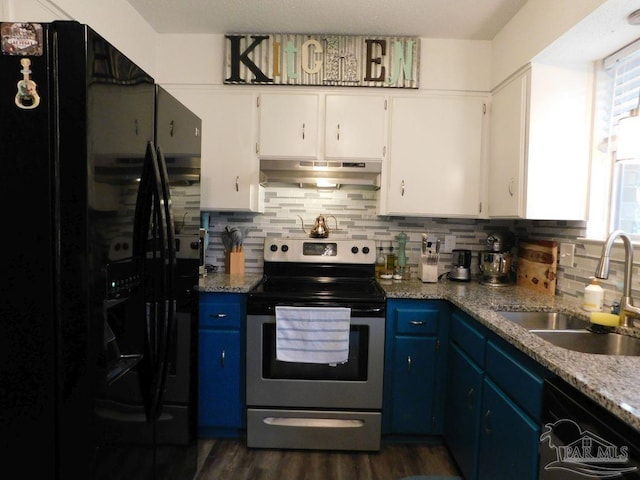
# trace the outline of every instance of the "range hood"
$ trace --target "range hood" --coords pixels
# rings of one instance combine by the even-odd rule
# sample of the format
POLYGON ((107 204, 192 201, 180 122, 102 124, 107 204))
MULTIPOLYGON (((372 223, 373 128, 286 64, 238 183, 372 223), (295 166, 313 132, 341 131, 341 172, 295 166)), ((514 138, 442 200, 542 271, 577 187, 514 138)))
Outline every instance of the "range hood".
POLYGON ((261 159, 260 164, 260 183, 264 186, 296 186, 302 188, 344 188, 366 190, 380 190, 381 161, 356 162, 303 160, 271 160, 261 159))

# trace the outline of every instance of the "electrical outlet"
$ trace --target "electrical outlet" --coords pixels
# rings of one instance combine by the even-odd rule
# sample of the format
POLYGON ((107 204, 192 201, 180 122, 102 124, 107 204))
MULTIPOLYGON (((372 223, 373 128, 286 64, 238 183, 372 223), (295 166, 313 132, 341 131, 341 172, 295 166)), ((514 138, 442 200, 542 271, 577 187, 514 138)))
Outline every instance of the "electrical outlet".
POLYGON ((573 267, 574 262, 575 248, 575 244, 567 243, 560 243, 559 261, 559 265, 564 266, 573 267))
POLYGON ((445 235, 444 244, 441 249, 441 253, 452 253, 452 250, 456 248, 456 236, 452 235, 445 235))

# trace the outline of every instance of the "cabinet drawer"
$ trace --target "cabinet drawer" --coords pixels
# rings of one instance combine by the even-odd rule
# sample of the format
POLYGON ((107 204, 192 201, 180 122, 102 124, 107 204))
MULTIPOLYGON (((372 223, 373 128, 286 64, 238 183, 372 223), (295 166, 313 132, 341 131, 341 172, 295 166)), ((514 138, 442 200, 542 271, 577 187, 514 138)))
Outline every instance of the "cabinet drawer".
POLYGON ((424 309, 398 308, 396 311, 396 332, 403 334, 425 334, 434 335, 438 333, 439 310, 435 309, 424 309))
POLYGON ((244 315, 244 305, 240 302, 228 302, 224 301, 202 301, 200 304, 200 327, 227 328, 240 328, 242 319, 244 315))
POLYGON ((475 362, 480 366, 484 368, 485 360, 486 338, 478 329, 474 327, 467 321, 463 317, 460 313, 456 312, 452 314, 451 339, 475 362))
POLYGON ((486 355, 486 372, 501 389, 506 393, 529 415, 536 420, 540 419, 541 412, 542 394, 544 382, 543 376, 529 369, 510 352, 506 349, 489 340, 486 355))

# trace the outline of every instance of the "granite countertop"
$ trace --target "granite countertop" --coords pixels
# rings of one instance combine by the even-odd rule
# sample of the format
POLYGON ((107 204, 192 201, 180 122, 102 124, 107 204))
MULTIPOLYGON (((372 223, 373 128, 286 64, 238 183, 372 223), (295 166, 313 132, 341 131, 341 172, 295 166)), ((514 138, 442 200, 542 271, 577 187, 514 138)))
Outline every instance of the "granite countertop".
MULTIPOLYGON (((474 282, 457 282, 446 280, 431 284, 412 279, 407 281, 379 281, 389 299, 440 299, 447 300, 467 313, 487 327, 630 425, 640 432, 640 357, 580 353, 555 346, 500 315, 496 310, 512 310, 559 311, 576 314, 588 321, 588 313, 582 310, 577 300, 543 294, 519 286, 487 286, 474 282)), ((623 333, 637 333, 630 330, 623 333)))
POLYGON ((238 274, 212 273, 200 278, 198 288, 199 292, 216 293, 249 293, 263 278, 263 274, 250 274, 252 273, 238 274))
MULTIPOLYGON (((511 310, 558 311, 575 314, 588 321, 588 314, 580 308, 579 302, 575 299, 552 296, 516 286, 505 286, 497 287, 481 285, 477 282, 459 282, 444 280, 437 283, 423 283, 417 279, 403 280, 379 280, 389 299, 439 299, 448 301, 470 315, 482 324, 591 398, 640 432, 640 357, 600 355, 576 352, 555 346, 501 315, 495 310, 511 310)), ((214 273, 200 279, 199 291, 214 293, 248 293, 263 279, 261 274, 232 275, 219 273, 214 273)), ((634 334, 639 332, 628 329, 625 333, 634 334)))

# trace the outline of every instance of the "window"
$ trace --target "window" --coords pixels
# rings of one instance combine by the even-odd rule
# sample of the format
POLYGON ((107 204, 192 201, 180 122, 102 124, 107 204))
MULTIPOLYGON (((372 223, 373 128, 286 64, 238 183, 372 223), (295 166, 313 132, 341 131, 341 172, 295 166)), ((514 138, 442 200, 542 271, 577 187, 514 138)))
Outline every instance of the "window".
POLYGON ((608 214, 603 214, 604 220, 600 236, 604 237, 613 230, 621 229, 640 240, 640 156, 623 160, 617 158, 618 127, 620 120, 630 115, 632 110, 639 108, 640 82, 640 39, 605 59, 604 59, 598 80, 599 89, 597 96, 596 121, 594 131, 601 132, 600 138, 605 138, 597 146, 608 167, 608 172, 603 176, 598 172, 597 161, 592 174, 592 185, 597 196, 598 189, 603 187, 594 183, 603 182, 602 178, 611 178, 610 195, 603 196, 608 200, 608 214))

